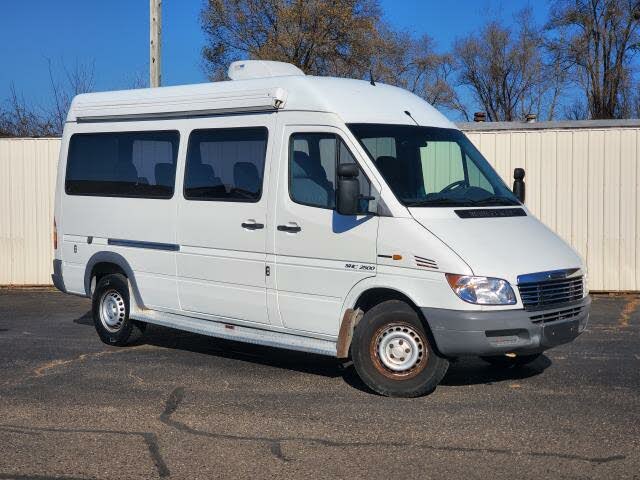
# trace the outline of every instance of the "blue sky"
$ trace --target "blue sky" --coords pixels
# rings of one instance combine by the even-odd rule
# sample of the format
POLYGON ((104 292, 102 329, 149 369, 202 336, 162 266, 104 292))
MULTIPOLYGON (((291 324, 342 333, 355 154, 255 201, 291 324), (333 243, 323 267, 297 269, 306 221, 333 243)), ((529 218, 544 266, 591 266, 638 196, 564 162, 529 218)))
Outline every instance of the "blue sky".
MULTIPOLYGON (((51 59, 58 66, 63 62, 71 68, 75 63, 95 63, 96 90, 129 88, 137 77, 146 79, 148 75, 148 0, 5 0, 0 18, 0 102, 7 98, 11 82, 27 101, 35 105, 45 105, 48 99, 49 85, 46 59, 51 59)), ((479 28, 488 19, 501 18, 510 23, 513 13, 530 4, 538 21, 544 21, 548 6, 547 0, 380 0, 386 19, 392 26, 418 35, 427 33, 435 39, 439 48, 448 49, 455 39, 479 28)), ((200 29, 199 14, 204 0, 163 0, 163 85, 205 82, 206 78, 202 66, 200 53, 205 39, 200 29)))

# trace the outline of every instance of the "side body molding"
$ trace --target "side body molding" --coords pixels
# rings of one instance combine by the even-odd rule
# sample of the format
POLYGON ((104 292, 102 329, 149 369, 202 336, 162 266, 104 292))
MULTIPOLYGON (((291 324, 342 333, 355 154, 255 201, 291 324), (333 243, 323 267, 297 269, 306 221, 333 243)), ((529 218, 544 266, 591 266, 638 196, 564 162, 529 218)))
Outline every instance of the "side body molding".
POLYGON ((87 297, 91 298, 91 274, 95 265, 101 263, 108 263, 115 264, 123 270, 129 281, 136 303, 139 308, 144 308, 144 306, 135 277, 134 272, 125 258, 121 255, 117 253, 108 251, 100 251, 92 255, 88 261, 86 266, 84 278, 84 287, 87 297))

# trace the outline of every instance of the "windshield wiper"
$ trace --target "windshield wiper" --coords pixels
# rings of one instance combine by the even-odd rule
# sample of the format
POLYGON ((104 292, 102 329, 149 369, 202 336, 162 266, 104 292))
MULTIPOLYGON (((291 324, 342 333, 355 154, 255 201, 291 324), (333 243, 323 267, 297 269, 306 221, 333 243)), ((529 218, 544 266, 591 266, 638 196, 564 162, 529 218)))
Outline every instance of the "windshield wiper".
POLYGON ((513 206, 517 206, 521 205, 517 202, 508 198, 499 196, 492 196, 477 200, 472 202, 476 205, 484 205, 484 206, 488 205, 513 206))
POLYGON ((455 199, 442 197, 438 198, 426 199, 407 203, 407 207, 436 206, 454 206, 461 207, 484 206, 494 205, 499 206, 519 206, 519 203, 516 202, 505 197, 495 196, 491 196, 480 200, 464 199, 455 199))
POLYGON ((429 199, 421 200, 413 202, 408 202, 406 205, 409 207, 434 206, 457 206, 462 207, 467 206, 471 206, 475 205, 475 202, 468 200, 460 200, 448 198, 437 198, 435 199, 429 199))

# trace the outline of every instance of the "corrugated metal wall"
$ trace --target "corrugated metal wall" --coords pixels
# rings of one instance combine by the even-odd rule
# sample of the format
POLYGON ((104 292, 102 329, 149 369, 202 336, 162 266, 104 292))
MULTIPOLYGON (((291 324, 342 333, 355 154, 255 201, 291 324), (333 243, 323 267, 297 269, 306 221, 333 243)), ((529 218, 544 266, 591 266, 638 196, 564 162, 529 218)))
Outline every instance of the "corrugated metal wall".
POLYGON ((511 185, 513 168, 522 166, 526 171, 526 204, 535 215, 572 245, 586 260, 589 271, 589 286, 591 290, 624 291, 640 290, 640 258, 638 251, 640 244, 640 198, 638 194, 640 171, 637 166, 640 156, 640 127, 565 128, 545 129, 542 124, 534 129, 485 131, 467 130, 467 135, 489 160, 503 178, 511 185))
POLYGON ((25 139, 0 139, 0 285, 13 284, 17 285, 50 284, 53 254, 52 247, 52 226, 56 170, 60 145, 60 139, 25 139))
MULTIPOLYGON (((640 290, 640 197, 637 192, 640 182, 640 123, 630 127, 608 126, 587 129, 584 122, 577 127, 555 122, 547 129, 543 123, 528 127, 491 130, 493 124, 460 126, 510 185, 513 169, 520 166, 526 168, 527 205, 539 218, 576 248, 588 262, 590 289, 615 291, 640 290)), ((0 284, 50 284, 53 199, 56 166, 60 143, 58 139, 0 139, 0 284)))

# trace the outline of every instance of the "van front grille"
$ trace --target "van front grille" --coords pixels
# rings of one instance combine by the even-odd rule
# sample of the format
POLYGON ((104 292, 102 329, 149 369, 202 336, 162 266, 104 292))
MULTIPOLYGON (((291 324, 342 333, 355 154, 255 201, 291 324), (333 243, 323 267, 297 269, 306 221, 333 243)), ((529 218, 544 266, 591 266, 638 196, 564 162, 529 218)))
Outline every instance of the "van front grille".
POLYGON ((547 323, 554 322, 560 320, 567 320, 575 317, 579 315, 584 307, 585 306, 578 306, 572 308, 536 315, 531 316, 530 318, 533 323, 547 323))
MULTIPOLYGON (((556 305, 563 304, 580 300, 584 295, 583 276, 574 276, 567 278, 554 278, 533 282, 521 282, 519 277, 518 287, 524 308, 530 310, 534 310, 556 305)), ((536 274, 539 278, 542 274, 536 274)))

